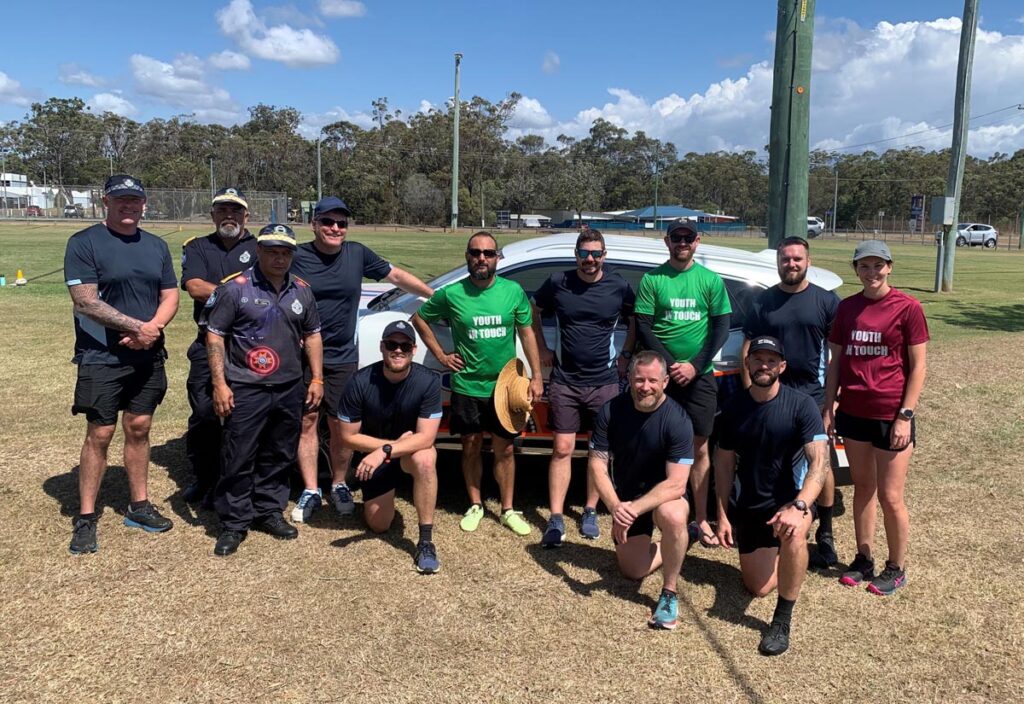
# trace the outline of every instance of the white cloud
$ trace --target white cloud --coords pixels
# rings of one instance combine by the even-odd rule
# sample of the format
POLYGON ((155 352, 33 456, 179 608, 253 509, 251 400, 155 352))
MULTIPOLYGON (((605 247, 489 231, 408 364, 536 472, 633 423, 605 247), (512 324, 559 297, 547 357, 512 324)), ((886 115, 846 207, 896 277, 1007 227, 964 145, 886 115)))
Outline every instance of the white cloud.
POLYGON ((0 103, 8 103, 23 106, 29 105, 31 101, 28 93, 22 87, 20 82, 11 78, 4 72, 0 70, 0 103))
POLYGON ((546 74, 555 74, 559 72, 560 66, 560 58, 558 54, 553 51, 549 51, 545 53, 542 64, 542 71, 546 74))
POLYGON ((433 110, 437 109, 435 105, 429 101, 424 99, 421 99, 419 107, 416 112, 419 113, 426 114, 433 110))
POLYGON ((356 0, 320 0, 320 10, 325 16, 332 17, 350 18, 361 17, 366 14, 366 8, 363 2, 356 0))
POLYGON ((218 53, 210 55, 207 60, 208 65, 219 70, 248 70, 251 66, 250 59, 246 55, 228 50, 225 50, 218 53))
MULTIPOLYGON (((352 114, 339 106, 323 113, 312 113, 304 114, 298 129, 299 134, 308 139, 316 139, 321 128, 329 124, 341 121, 350 122, 364 129, 372 129, 376 124, 371 114, 364 111, 358 111, 352 114)), ((421 109, 425 101, 421 101, 421 109)))
POLYGON ((338 60, 340 53, 333 41, 325 35, 318 34, 309 29, 297 29, 288 24, 269 26, 255 14, 250 0, 231 0, 230 4, 218 11, 216 16, 222 33, 237 42, 241 49, 251 56, 271 61, 279 61, 290 67, 304 67, 331 64, 338 60))
POLYGON ((524 96, 518 102, 508 124, 512 129, 517 129, 527 132, 533 130, 547 128, 556 122, 548 112, 538 100, 524 96))
POLYGON ((140 94, 150 97, 161 103, 191 112, 201 122, 233 123, 240 119, 238 108, 226 90, 209 84, 205 79, 203 62, 192 54, 180 54, 171 64, 140 54, 133 54, 130 61, 136 91, 140 94))
POLYGON ((59 66, 58 73, 58 78, 60 82, 66 85, 79 85, 97 88, 104 86, 104 80, 85 69, 74 63, 64 63, 59 66))
POLYGON ((110 112, 125 117, 132 117, 138 112, 136 107, 128 100, 121 95, 121 91, 113 91, 99 93, 95 95, 86 102, 87 106, 97 115, 101 114, 105 112, 110 112))

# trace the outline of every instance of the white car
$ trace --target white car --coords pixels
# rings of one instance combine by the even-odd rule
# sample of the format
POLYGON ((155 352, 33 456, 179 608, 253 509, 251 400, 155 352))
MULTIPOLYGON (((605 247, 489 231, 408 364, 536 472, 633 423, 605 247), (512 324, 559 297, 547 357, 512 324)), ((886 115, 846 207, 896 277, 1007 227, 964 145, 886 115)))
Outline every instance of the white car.
POLYGON ((959 223, 957 229, 957 234, 955 242, 957 247, 981 245, 986 248, 996 248, 998 241, 998 231, 990 225, 982 223, 959 223))
MULTIPOLYGON (((775 250, 756 253, 702 243, 695 258, 724 279, 733 312, 730 335, 714 361, 721 398, 726 398, 738 388, 740 355, 743 341, 741 327, 752 298, 760 291, 778 282, 775 250)), ((520 241, 504 247, 498 265, 498 274, 519 283, 530 297, 552 273, 576 268, 574 254, 577 233, 569 233, 520 241)), ((379 341, 386 325, 395 320, 407 320, 419 307, 424 299, 384 284, 364 284, 362 306, 357 329, 360 365, 366 366, 380 359, 379 341)), ((604 264, 619 273, 636 289, 643 274, 667 260, 669 252, 661 239, 629 236, 606 236, 607 257, 604 264)), ((550 452, 551 433, 547 426, 548 404, 544 400, 535 406, 526 431, 516 445, 520 452, 550 452)), ((458 444, 447 432, 447 405, 451 374, 420 343, 414 360, 442 373, 445 411, 437 444, 439 449, 455 448, 458 444)), ((842 283, 842 278, 827 270, 811 266, 808 279, 827 290, 837 289, 842 283)), ((467 277, 467 267, 463 264, 428 283, 432 288, 437 289, 467 277)), ((452 338, 447 324, 442 322, 432 326, 439 342, 446 351, 452 348, 452 338)), ((554 318, 544 320, 545 339, 550 349, 555 347, 554 318)), ((614 342, 617 353, 624 341, 626 326, 622 324, 614 342)), ((517 337, 517 353, 526 361, 517 337)))
POLYGON ((811 216, 807 218, 807 225, 808 233, 807 231, 808 238, 813 238, 818 236, 824 231, 825 225, 824 221, 818 217, 811 216))

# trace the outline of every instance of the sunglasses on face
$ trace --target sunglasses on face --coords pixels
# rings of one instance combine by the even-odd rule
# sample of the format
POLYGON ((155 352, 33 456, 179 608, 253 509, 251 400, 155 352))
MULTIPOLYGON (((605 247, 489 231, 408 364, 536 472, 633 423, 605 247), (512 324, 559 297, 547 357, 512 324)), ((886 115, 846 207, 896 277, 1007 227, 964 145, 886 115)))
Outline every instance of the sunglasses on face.
POLYGON ((326 227, 331 227, 336 225, 340 228, 343 229, 347 228, 348 222, 347 220, 336 220, 332 218, 327 217, 323 217, 318 220, 321 226, 326 227))
POLYGON ((596 260, 601 258, 605 255, 605 250, 595 250, 577 249, 576 252, 577 256, 582 260, 589 258, 592 258, 596 260))
POLYGON ((693 244, 698 238, 700 236, 694 233, 686 232, 688 233, 674 233, 668 236, 669 240, 674 244, 684 243, 689 244, 693 244))
POLYGON ((489 259, 494 258, 498 255, 498 251, 495 249, 486 249, 470 248, 465 251, 470 257, 477 258, 482 256, 489 259))
POLYGON ((400 350, 402 352, 407 354, 411 352, 414 345, 410 342, 402 342, 391 340, 385 340, 383 343, 386 350, 392 352, 400 350))

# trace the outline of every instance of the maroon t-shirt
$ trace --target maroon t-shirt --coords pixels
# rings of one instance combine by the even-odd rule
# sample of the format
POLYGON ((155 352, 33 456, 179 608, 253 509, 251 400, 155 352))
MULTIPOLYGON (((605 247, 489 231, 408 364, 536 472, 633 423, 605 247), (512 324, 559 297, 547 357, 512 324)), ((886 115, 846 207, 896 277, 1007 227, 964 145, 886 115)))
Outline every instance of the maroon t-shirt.
POLYGON ((853 416, 884 420, 893 420, 901 407, 909 368, 909 346, 925 343, 930 339, 922 305, 914 298, 894 288, 881 300, 872 300, 859 293, 840 301, 828 341, 842 346, 839 371, 840 396, 839 409, 853 416))

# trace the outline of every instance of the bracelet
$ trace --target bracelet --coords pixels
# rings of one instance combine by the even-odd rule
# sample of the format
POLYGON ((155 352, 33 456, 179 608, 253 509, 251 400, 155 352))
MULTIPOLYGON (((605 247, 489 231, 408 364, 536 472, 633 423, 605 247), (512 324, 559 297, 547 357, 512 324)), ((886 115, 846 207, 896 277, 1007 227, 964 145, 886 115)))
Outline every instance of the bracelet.
POLYGON ((323 385, 323 381, 324 380, 315 378, 310 380, 310 384, 318 384, 323 385))

